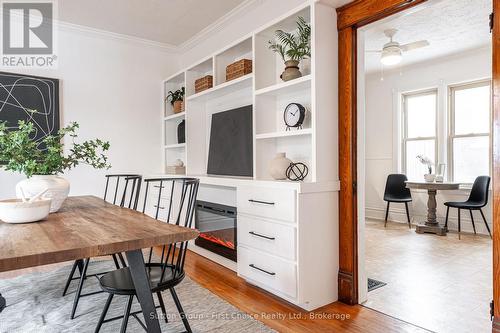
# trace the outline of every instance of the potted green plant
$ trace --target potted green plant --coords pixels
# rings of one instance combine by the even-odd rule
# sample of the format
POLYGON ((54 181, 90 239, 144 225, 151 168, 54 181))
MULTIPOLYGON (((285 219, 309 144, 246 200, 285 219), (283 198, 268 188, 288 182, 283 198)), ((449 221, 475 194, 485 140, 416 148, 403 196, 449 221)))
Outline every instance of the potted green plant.
POLYGON ((183 87, 175 91, 169 91, 166 98, 167 102, 170 102, 173 107, 174 114, 175 113, 179 113, 183 111, 184 107, 183 103, 185 92, 185 88, 183 87))
POLYGON ((299 69, 299 64, 302 59, 310 58, 311 54, 310 37, 311 39, 311 26, 307 23, 303 17, 298 17, 297 24, 297 30, 294 32, 286 32, 282 30, 276 30, 275 33, 276 39, 268 41, 269 45, 269 49, 279 54, 285 63, 285 69, 280 77, 283 81, 287 81, 303 76, 299 69))
POLYGON ((68 181, 58 175, 81 164, 86 164, 98 169, 110 169, 105 151, 109 150, 110 143, 99 139, 88 140, 81 143, 76 143, 78 123, 74 122, 59 130, 57 134, 49 135, 38 141, 33 138, 37 127, 31 122, 19 121, 18 128, 13 129, 8 127, 6 122, 0 122, 0 166, 7 170, 23 173, 28 178, 16 184, 16 193, 18 198, 34 196, 42 191, 47 190, 45 197, 52 199, 50 212, 57 212, 68 195, 70 186, 68 181), (72 139, 69 147, 64 148, 63 139, 66 135, 72 139))

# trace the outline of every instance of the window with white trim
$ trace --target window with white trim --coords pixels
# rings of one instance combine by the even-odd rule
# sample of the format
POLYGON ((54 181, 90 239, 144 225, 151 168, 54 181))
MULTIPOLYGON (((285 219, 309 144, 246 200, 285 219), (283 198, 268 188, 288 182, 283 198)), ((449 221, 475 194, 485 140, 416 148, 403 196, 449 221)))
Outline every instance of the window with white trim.
POLYGON ((404 172, 410 180, 418 180, 423 178, 423 175, 428 173, 427 167, 418 161, 417 156, 420 155, 427 157, 434 163, 437 161, 437 146, 438 142, 437 137, 437 89, 412 93, 402 94, 403 117, 402 140, 402 168, 404 172))
POLYGON ((450 114, 449 131, 450 135, 449 140, 449 177, 454 181, 464 183, 472 183, 477 176, 490 174, 491 156, 490 132, 491 126, 491 80, 450 87, 450 114))

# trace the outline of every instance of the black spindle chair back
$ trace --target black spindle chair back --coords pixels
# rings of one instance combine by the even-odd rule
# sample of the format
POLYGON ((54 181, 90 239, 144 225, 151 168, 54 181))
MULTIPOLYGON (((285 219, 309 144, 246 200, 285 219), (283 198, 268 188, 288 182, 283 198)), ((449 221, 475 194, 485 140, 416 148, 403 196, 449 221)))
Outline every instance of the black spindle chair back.
MULTIPOLYGON (((111 174, 106 176, 106 182, 104 196, 104 200, 109 199, 112 204, 136 210, 138 203, 142 179, 142 175, 132 174, 111 174)), ((75 316, 79 300, 82 297, 93 295, 98 292, 93 292, 82 294, 83 284, 87 277, 93 276, 98 277, 108 272, 101 272, 87 275, 87 271, 91 258, 77 259, 74 263, 65 285, 63 295, 65 296, 72 280, 80 280, 76 291, 71 316, 72 320, 75 316), (74 278, 77 267, 80 275, 74 278)), ((121 253, 111 254, 116 268, 120 269, 119 259, 122 266, 126 267, 125 259, 121 253)))
POLYGON ((111 174, 106 176, 106 183, 104 195, 104 201, 108 200, 108 194, 113 200, 109 199, 112 204, 136 210, 138 205, 140 191, 142 179, 142 175, 132 174, 111 174))
MULTIPOLYGON (((158 192, 151 199, 154 209, 152 213, 157 220, 162 209, 166 209, 166 222, 180 226, 192 228, 196 201, 199 184, 199 180, 192 178, 156 178, 154 179, 145 179, 146 186, 144 198, 143 213, 145 213, 148 202, 148 193, 151 188, 158 188, 158 192), (161 207, 161 199, 164 195, 168 200, 166 207, 161 207)), ((186 241, 162 246, 162 254, 159 263, 152 263, 152 249, 150 249, 149 256, 147 262, 149 267, 161 265, 161 276, 159 282, 159 286, 164 282, 164 278, 168 275, 168 281, 176 280, 184 277, 184 263, 187 250, 188 241, 186 241), (167 274, 167 270, 171 270, 171 274, 167 274)))

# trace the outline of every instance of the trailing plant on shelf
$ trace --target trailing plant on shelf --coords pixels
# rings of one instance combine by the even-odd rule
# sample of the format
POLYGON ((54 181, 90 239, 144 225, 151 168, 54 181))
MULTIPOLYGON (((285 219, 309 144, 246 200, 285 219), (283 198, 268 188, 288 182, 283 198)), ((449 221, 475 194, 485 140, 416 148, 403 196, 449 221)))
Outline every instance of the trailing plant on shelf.
POLYGON ((185 94, 185 87, 183 87, 175 91, 169 91, 166 98, 166 101, 171 103, 172 104, 174 113, 178 113, 183 111, 183 102, 185 94))
POLYGON ((78 135, 79 123, 73 122, 59 130, 56 134, 48 135, 38 141, 34 140, 37 130, 35 124, 31 122, 19 121, 18 128, 9 128, 6 122, 0 122, 0 166, 7 170, 22 173, 29 178, 18 183, 16 189, 18 197, 31 197, 44 190, 48 190, 46 196, 52 199, 51 212, 57 211, 69 193, 69 183, 58 175, 81 164, 86 164, 97 169, 109 169, 110 165, 105 152, 109 150, 110 146, 109 142, 98 139, 88 140, 81 143, 75 142, 78 135), (68 135, 71 139, 70 148, 66 150, 62 139, 68 135))
POLYGON ((297 30, 294 32, 286 32, 280 29, 275 31, 275 39, 268 41, 269 49, 279 54, 285 63, 285 70, 281 75, 281 80, 286 81, 291 80, 302 76, 302 74, 299 70, 299 64, 301 60, 311 57, 311 49, 310 45, 311 31, 311 27, 309 23, 307 23, 303 17, 298 17, 297 24, 297 30))

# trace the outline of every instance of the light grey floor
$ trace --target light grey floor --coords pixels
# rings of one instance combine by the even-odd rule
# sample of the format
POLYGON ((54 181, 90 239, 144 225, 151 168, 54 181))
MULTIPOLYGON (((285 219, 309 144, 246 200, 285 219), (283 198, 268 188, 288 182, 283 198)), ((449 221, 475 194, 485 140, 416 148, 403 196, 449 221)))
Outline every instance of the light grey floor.
MULTIPOLYGON (((93 332, 106 300, 108 294, 102 293, 82 298, 78 307, 77 316, 74 320, 69 320, 76 285, 75 281, 70 288, 70 293, 64 297, 61 296, 65 280, 70 270, 71 266, 49 271, 45 271, 23 275, 9 279, 0 279, 0 290, 7 300, 7 307, 0 315, 0 332, 4 333, 21 332, 53 333, 58 332, 93 332)), ((185 279, 176 289, 194 332, 275 332, 261 323, 243 313, 231 305, 189 279, 185 279)), ((169 325, 162 321, 162 332, 180 332, 184 330, 176 308, 168 291, 163 294, 169 320, 169 325)), ((115 316, 123 314, 126 296, 115 296, 109 312, 109 316, 115 316)), ((89 273, 102 271, 113 268, 111 262, 107 261, 91 262, 89 273)), ((118 320, 103 325, 101 332, 118 332, 122 321, 118 320)), ((145 332, 135 319, 130 318, 127 332, 145 332)), ((89 277, 84 290, 88 291, 99 290, 97 279, 89 277)), ((132 306, 132 311, 140 309, 136 300, 132 306)))
POLYGON ((463 235, 459 241, 457 234, 451 232, 446 236, 438 236, 427 234, 416 234, 414 228, 410 231, 407 224, 389 223, 385 229, 382 221, 367 220, 365 233, 366 245, 366 270, 368 277, 385 282, 387 285, 368 293, 368 300, 364 305, 384 313, 436 332, 450 333, 471 332, 491 332, 491 323, 489 317, 489 303, 492 298, 492 241, 488 236, 463 235))

